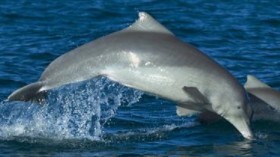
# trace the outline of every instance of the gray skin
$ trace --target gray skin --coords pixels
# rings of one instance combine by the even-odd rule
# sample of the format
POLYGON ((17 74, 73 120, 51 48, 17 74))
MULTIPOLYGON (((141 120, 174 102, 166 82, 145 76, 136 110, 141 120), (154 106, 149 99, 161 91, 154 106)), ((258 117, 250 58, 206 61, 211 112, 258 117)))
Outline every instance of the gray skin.
POLYGON ((235 78, 226 70, 210 58, 192 46, 181 41, 175 37, 172 33, 146 13, 140 11, 138 20, 126 29, 100 38, 75 49, 61 56, 55 60, 46 68, 38 82, 26 86, 12 93, 8 98, 10 100, 28 101, 38 94, 48 90, 54 88, 67 84, 87 80, 99 76, 105 76, 126 86, 130 87, 177 102, 179 106, 187 110, 200 112, 205 111, 213 112, 223 117, 236 127, 236 128, 245 138, 252 139, 252 134, 249 125, 249 119, 247 113, 246 97, 245 90, 235 78))

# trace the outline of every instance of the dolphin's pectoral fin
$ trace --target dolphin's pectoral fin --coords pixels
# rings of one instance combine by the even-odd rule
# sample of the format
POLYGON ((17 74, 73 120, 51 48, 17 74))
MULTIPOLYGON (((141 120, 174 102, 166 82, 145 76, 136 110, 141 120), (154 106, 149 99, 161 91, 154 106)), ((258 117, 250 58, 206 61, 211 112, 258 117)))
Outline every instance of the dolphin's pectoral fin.
POLYGON ((187 109, 183 107, 180 107, 183 105, 179 104, 176 106, 176 114, 179 116, 192 116, 197 114, 201 112, 198 111, 187 109))
POLYGON ((208 104, 208 99, 195 87, 189 87, 185 86, 184 85, 183 90, 186 94, 188 94, 189 97, 193 99, 193 101, 197 103, 208 104))

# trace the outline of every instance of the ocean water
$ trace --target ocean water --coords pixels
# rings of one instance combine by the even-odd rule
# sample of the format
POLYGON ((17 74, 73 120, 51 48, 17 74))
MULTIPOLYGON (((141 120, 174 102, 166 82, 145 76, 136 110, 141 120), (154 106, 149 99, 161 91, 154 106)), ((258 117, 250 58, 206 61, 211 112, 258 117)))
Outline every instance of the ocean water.
POLYGON ((280 156, 280 122, 258 121, 252 124, 253 131, 256 139, 252 141, 245 140, 231 125, 224 121, 206 125, 202 125, 196 121, 196 117, 177 117, 174 103, 121 85, 104 77, 95 78, 91 80, 65 86, 52 90, 48 94, 48 101, 42 106, 36 104, 19 102, 7 102, 6 99, 11 92, 29 83, 36 81, 49 63, 59 56, 74 48, 100 37, 127 27, 136 20, 139 11, 146 11, 174 33, 178 38, 195 46, 225 67, 243 84, 248 73, 256 76, 274 88, 280 90, 280 2, 275 0, 243 1, 235 1, 215 0, 211 1, 201 0, 188 1, 180 0, 169 1, 153 0, 141 0, 137 1, 119 0, 104 1, 100 0, 84 1, 69 1, 1 0, 0 5, 0 156, 149 156, 262 156, 280 156))

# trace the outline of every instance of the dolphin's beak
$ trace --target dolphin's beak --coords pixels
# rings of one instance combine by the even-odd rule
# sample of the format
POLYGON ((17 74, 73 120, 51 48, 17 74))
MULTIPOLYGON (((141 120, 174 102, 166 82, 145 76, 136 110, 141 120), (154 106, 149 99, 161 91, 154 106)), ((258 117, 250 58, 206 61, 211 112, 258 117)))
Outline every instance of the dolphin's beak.
POLYGON ((235 118, 229 117, 230 118, 225 117, 225 119, 226 119, 241 133, 244 138, 252 140, 253 139, 253 135, 251 129, 250 130, 249 120, 245 119, 243 118, 245 117, 233 117, 235 118))

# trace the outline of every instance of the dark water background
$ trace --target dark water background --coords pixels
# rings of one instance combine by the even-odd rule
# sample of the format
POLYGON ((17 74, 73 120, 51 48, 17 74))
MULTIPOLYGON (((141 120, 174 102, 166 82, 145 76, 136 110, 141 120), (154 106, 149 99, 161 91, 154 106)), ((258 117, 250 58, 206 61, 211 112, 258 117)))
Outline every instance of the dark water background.
POLYGON ((8 95, 17 88, 37 80, 44 69, 54 59, 68 51, 94 39, 126 27, 135 21, 138 11, 146 11, 152 15, 181 39, 194 45, 224 66, 238 78, 244 84, 247 74, 252 74, 276 89, 280 90, 280 1, 274 0, 247 1, 203 0, 186 1, 182 0, 167 1, 157 0, 144 0, 134 1, 122 0, 103 1, 99 0, 91 1, 62 1, 0 0, 0 7, 0 152, 0 156, 130 156, 152 155, 215 156, 280 156, 280 127, 278 122, 261 121, 253 123, 253 130, 257 139, 253 141, 244 140, 236 130, 226 122, 220 122, 209 125, 201 125, 197 123, 195 117, 183 118, 176 116, 174 104, 122 86, 105 78, 97 78, 87 82, 66 86, 49 92, 49 103, 41 107, 30 103, 4 102, 8 95))

